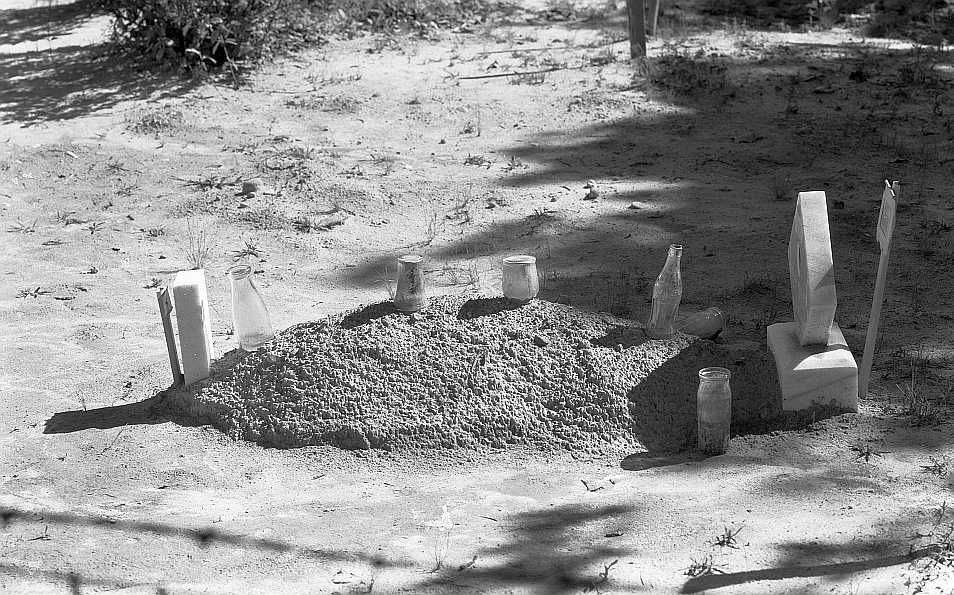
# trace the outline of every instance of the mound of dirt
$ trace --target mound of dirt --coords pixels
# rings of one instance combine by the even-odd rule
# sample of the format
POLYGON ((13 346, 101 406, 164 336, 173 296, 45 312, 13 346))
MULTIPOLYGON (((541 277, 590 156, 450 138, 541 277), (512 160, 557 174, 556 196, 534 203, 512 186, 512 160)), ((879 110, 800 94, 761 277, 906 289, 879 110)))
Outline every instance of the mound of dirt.
POLYGON ((186 396, 190 413, 236 437, 279 448, 328 444, 347 449, 409 449, 502 447, 509 444, 592 452, 640 448, 640 436, 650 424, 683 446, 694 435, 696 370, 705 365, 713 365, 711 348, 704 357, 679 358, 680 353, 694 353, 695 338, 680 334, 668 340, 647 340, 639 323, 605 314, 588 313, 569 306, 538 300, 519 306, 501 298, 465 298, 444 296, 432 298, 426 310, 410 316, 396 312, 390 303, 382 303, 317 322, 296 325, 278 334, 273 340, 186 396), (673 373, 686 385, 676 394, 658 383, 673 384, 673 373), (647 407, 645 391, 638 390, 641 383, 654 387, 651 407, 647 407), (665 375, 652 379, 658 370, 667 370, 665 375))

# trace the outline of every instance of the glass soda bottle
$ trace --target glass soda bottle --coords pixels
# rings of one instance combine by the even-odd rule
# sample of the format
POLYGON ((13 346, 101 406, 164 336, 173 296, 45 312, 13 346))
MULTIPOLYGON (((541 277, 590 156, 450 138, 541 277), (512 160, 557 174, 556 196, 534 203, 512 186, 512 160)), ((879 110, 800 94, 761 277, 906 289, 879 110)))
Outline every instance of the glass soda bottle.
POLYGON ((674 322, 677 315, 682 294, 682 284, 680 268, 682 245, 670 244, 666 262, 653 287, 651 314, 646 329, 647 335, 653 338, 667 338, 675 334, 674 322))
POLYGON ((700 383, 697 394, 698 446, 701 451, 710 454, 721 454, 725 453, 729 440, 731 419, 731 391, 729 383, 731 373, 728 369, 719 367, 702 368, 698 373, 700 383))
POLYGON ((227 273, 231 282, 233 325, 234 331, 239 340, 240 348, 246 351, 255 351, 275 335, 271 325, 268 310, 262 297, 251 278, 251 267, 247 265, 238 265, 229 269, 227 273))

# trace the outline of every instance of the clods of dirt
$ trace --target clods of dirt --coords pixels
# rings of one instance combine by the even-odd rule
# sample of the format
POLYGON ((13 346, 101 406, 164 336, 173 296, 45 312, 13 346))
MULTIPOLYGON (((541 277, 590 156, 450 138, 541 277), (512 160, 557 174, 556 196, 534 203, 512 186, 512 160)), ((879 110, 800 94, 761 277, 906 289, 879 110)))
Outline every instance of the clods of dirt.
MULTIPOLYGON (((296 325, 280 333, 262 349, 243 358, 192 393, 182 393, 190 415, 209 422, 234 437, 278 447, 331 444, 346 449, 498 448, 513 444, 591 452, 640 448, 639 435, 647 423, 672 424, 672 419, 653 419, 644 404, 631 401, 641 383, 659 384, 650 378, 660 370, 677 369, 692 384, 697 357, 682 363, 679 355, 699 341, 681 333, 670 339, 614 342, 613 337, 641 335, 641 326, 636 322, 537 299, 519 307, 500 298, 433 297, 425 310, 409 316, 396 312, 390 303, 378 304, 316 322, 296 325)), ((669 390, 658 392, 659 399, 679 404, 680 426, 694 425, 695 409, 682 407, 694 398, 694 388, 674 400, 669 390)), ((654 409, 677 412, 666 405, 654 409)))

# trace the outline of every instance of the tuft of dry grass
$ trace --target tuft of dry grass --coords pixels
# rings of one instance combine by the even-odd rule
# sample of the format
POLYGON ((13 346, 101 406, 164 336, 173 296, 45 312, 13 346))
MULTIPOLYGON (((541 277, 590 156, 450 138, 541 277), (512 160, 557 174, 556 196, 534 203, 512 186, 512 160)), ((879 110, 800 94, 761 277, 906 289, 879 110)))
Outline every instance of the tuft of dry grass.
POLYGON ((26 223, 18 219, 16 222, 8 227, 8 231, 14 233, 35 233, 38 220, 36 219, 31 223, 26 223))
POLYGON ((213 254, 216 241, 211 229, 210 225, 196 218, 191 218, 187 221, 186 232, 186 242, 182 250, 187 261, 193 270, 203 269, 210 260, 213 254))
POLYGON ((157 136, 170 133, 185 127, 186 122, 185 116, 182 110, 172 106, 165 106, 152 110, 135 110, 126 114, 125 124, 127 129, 136 134, 157 136))

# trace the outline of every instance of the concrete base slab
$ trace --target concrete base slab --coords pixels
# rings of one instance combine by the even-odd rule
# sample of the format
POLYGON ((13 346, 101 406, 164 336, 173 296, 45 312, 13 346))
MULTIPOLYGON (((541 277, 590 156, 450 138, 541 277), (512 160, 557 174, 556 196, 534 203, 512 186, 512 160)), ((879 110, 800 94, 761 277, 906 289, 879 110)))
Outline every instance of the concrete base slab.
POLYGON ((803 410, 815 406, 834 406, 857 412, 858 378, 857 365, 837 324, 833 322, 827 345, 815 345, 801 346, 799 338, 799 324, 794 322, 769 325, 767 332, 768 347, 774 356, 782 395, 782 409, 789 411, 803 410))

